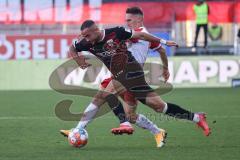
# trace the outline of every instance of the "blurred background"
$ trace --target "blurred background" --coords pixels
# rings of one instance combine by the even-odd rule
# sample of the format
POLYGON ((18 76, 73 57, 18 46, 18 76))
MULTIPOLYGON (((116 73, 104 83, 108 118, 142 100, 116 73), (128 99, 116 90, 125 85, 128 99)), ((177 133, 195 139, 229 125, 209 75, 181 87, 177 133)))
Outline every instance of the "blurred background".
MULTIPOLYGON (((144 12, 144 23, 148 30, 155 35, 162 38, 174 40, 179 43, 180 47, 176 49, 171 49, 166 47, 167 54, 169 58, 169 68, 171 76, 169 82, 176 87, 224 87, 239 86, 240 82, 240 42, 239 38, 240 34, 239 30, 240 26, 240 0, 209 0, 203 3, 208 5, 209 10, 207 26, 208 28, 207 37, 208 43, 204 47, 204 29, 200 30, 196 47, 194 44, 194 39, 196 35, 196 12, 194 7, 200 0, 139 0, 135 1, 129 0, 43 0, 39 1, 29 0, 0 0, 0 90, 17 90, 40 89, 49 89, 48 79, 52 71, 59 65, 66 61, 68 57, 67 53, 68 47, 79 32, 81 22, 87 19, 92 19, 98 22, 101 27, 110 27, 118 25, 125 25, 125 11, 128 6, 138 6, 142 8, 144 12)), ((84 70, 70 75, 69 83, 78 85, 83 83, 85 74, 84 70)), ((151 51, 148 61, 153 62, 160 62, 158 53, 151 51)), ((88 82, 92 84, 98 84, 101 79, 97 78, 88 82)))

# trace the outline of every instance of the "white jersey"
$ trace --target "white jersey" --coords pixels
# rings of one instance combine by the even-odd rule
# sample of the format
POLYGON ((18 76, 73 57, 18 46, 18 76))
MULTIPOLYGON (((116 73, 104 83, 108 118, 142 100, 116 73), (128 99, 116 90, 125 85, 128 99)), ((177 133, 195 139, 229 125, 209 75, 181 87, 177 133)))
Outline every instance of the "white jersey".
MULTIPOLYGON (((146 61, 149 50, 149 48, 154 49, 156 49, 160 47, 161 45, 160 43, 154 44, 151 43, 147 41, 136 39, 130 39, 130 41, 128 43, 128 49, 132 54, 138 62, 140 64, 143 66, 146 61)), ((149 33, 145 27, 141 27, 139 28, 134 30, 134 31, 145 32, 145 33, 149 33)))

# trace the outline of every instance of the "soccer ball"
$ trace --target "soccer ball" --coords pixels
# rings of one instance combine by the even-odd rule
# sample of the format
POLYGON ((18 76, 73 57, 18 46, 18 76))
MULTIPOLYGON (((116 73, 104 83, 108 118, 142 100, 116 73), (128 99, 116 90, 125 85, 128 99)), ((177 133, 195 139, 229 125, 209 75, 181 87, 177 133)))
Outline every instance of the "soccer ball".
POLYGON ((71 130, 69 134, 68 139, 69 144, 77 148, 80 148, 86 145, 88 141, 88 134, 86 130, 85 129, 81 129, 75 128, 71 130))

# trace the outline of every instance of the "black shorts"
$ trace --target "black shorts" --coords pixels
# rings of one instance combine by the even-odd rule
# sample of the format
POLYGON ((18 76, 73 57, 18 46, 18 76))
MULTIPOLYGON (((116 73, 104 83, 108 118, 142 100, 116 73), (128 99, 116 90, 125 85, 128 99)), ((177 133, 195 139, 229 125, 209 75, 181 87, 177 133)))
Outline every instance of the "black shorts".
POLYGON ((114 79, 118 81, 130 92, 134 94, 135 98, 145 104, 145 100, 147 95, 149 92, 153 92, 153 90, 147 83, 144 76, 144 72, 142 67, 138 62, 134 61, 130 63, 129 63, 125 66, 123 70, 119 71, 118 73, 114 75, 114 79))

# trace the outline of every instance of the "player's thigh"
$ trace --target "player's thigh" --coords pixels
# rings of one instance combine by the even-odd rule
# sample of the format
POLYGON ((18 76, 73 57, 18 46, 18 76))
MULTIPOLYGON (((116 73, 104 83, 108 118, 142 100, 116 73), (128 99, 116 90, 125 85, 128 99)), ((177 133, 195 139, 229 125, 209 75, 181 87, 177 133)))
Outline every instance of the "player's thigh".
POLYGON ((110 78, 107 79, 105 79, 101 84, 99 88, 99 90, 95 96, 94 96, 92 101, 95 105, 100 106, 106 102, 105 97, 110 94, 112 93, 110 93, 112 90, 111 85, 108 84, 111 82, 110 78))
POLYGON ((124 92, 125 91, 126 91, 125 87, 119 82, 116 80, 114 79, 113 78, 105 89, 106 92, 109 92, 113 94, 120 94, 124 92))
POLYGON ((124 87, 120 84, 122 83, 120 83, 115 80, 111 80, 106 87, 107 88, 102 88, 102 90, 100 90, 98 96, 99 94, 100 98, 104 99, 108 96, 112 94, 116 95, 120 92, 123 91, 124 87))

